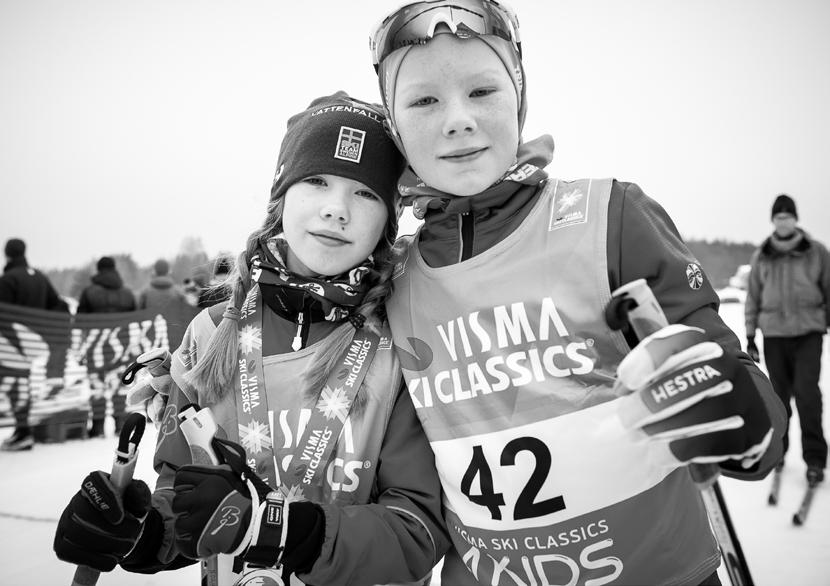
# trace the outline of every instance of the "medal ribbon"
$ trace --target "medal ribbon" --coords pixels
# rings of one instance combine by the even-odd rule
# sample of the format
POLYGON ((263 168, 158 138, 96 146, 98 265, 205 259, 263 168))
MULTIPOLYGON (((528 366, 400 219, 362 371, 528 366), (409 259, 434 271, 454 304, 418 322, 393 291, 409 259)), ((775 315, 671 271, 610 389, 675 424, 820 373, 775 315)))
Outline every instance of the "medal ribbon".
POLYGON ((351 343, 341 356, 335 369, 330 373, 325 386, 322 390, 291 461, 287 482, 281 480, 275 456, 269 415, 262 356, 262 296, 258 286, 252 286, 241 308, 238 337, 238 390, 236 400, 239 439, 248 457, 247 462, 271 487, 280 487, 286 498, 290 500, 292 488, 300 488, 307 499, 322 495, 323 477, 326 466, 378 347, 380 337, 366 328, 357 330, 351 343))
POLYGON ((341 356, 337 366, 330 374, 310 418, 304 430, 296 452, 292 458, 289 473, 293 486, 302 487, 303 494, 321 496, 325 469, 353 404, 357 393, 367 373, 381 338, 366 328, 356 331, 350 345, 341 356))

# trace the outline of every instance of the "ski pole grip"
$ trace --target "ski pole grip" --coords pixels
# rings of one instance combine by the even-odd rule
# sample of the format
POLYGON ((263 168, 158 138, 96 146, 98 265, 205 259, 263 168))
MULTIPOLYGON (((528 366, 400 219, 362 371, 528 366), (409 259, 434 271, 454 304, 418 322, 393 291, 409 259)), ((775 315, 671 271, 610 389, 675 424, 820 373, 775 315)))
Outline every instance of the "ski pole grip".
MULTIPOLYGON (((121 497, 132 479, 137 460, 137 448, 146 426, 146 419, 141 413, 131 413, 124 422, 119 437, 119 441, 109 480, 121 497)), ((77 567, 74 573, 71 586, 95 586, 100 575, 100 571, 90 567, 81 565, 77 567)))
MULTIPOLYGON (((630 325, 636 335, 638 340, 642 340, 648 336, 669 325, 666 316, 645 279, 637 279, 622 286, 612 292, 612 300, 606 311, 606 320, 613 329, 621 329, 626 322, 630 325)), ((692 480, 702 489, 708 487, 716 480, 719 474, 719 467, 714 464, 690 464, 689 469, 692 480)))
MULTIPOLYGON (((202 408, 197 404, 193 403, 183 407, 179 414, 179 426, 190 448, 192 463, 200 465, 218 465, 220 462, 212 445, 212 442, 219 428, 209 407, 202 408)), ((219 582, 219 560, 217 556, 213 556, 202 561, 203 583, 209 586, 217 586, 219 582)))
POLYGON ((642 340, 653 333, 669 325, 668 320, 645 279, 638 279, 620 287, 612 292, 612 301, 606 313, 606 318, 612 328, 621 330, 625 323, 630 325, 639 340, 642 340))
POLYGON ((190 449, 192 464, 211 465, 218 465, 220 462, 212 446, 212 441, 218 431, 218 427, 213 417, 211 409, 207 407, 201 408, 194 403, 183 408, 179 416, 179 422, 180 428, 185 437, 190 449))

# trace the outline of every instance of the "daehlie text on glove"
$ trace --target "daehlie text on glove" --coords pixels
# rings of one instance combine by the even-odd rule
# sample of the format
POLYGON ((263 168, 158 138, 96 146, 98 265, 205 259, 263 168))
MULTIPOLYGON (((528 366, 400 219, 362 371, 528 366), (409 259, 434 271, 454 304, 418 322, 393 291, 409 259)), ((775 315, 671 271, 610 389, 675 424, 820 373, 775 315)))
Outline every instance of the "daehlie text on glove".
POLYGON ((150 510, 151 497, 149 489, 143 481, 132 480, 121 497, 111 482, 109 474, 102 471, 95 471, 86 476, 79 491, 74 495, 60 517, 57 527, 53 546, 58 558, 71 563, 88 566, 101 571, 110 571, 129 554, 141 537, 145 518, 150 510))

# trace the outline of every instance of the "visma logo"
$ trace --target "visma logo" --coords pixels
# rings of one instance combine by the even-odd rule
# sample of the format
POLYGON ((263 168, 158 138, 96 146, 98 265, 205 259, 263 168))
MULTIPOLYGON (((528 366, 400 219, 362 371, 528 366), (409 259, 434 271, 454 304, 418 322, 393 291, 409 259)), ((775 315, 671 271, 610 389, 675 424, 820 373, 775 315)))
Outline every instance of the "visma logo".
POLYGON ((327 480, 333 492, 353 492, 358 489, 360 481, 358 470, 367 469, 371 467, 371 461, 351 460, 347 461, 340 458, 336 458, 327 465, 326 475, 327 480))
MULTIPOLYGON (((353 457, 361 455, 361 436, 356 437, 351 417, 349 415, 345 422, 334 452, 326 465, 324 479, 333 492, 351 493, 359 489, 362 471, 372 468, 373 463, 369 460, 357 459, 353 457)), ((310 409, 284 410, 274 413, 274 446, 279 452, 278 457, 281 471, 286 474, 291 468, 291 464, 295 457, 301 458, 301 454, 294 453, 298 446, 312 413, 310 409)), ((311 448, 318 446, 316 439, 311 442, 311 448)))

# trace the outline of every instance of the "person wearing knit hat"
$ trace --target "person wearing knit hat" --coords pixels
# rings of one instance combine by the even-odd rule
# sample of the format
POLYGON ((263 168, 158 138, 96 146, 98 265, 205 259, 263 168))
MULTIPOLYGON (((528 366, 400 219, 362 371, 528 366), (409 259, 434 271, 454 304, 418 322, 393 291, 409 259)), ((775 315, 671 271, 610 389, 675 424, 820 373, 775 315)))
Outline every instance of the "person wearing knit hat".
POLYGON ((26 257, 26 243, 20 238, 9 238, 6 243, 4 249, 6 261, 0 281, 0 302, 53 311, 68 312, 68 307, 49 280, 42 272, 29 266, 26 257))
POLYGON ((26 246, 23 240, 16 238, 11 238, 6 243, 4 248, 5 256, 10 259, 16 259, 25 257, 26 246))
MULTIPOLYGON (((775 198, 771 211, 773 231, 754 252, 750 262, 745 313, 748 354, 758 363, 762 357, 755 340, 757 331, 761 331, 763 338, 763 358, 776 393, 786 408, 788 420, 791 416, 793 399, 798 411, 801 436, 801 456, 806 466, 807 482, 814 486, 824 479, 828 450, 822 422, 823 400, 819 385, 824 334, 830 325, 830 254, 824 244, 799 227, 796 204, 792 197, 782 193, 775 198)), ((789 448, 788 429, 784 433, 784 455, 789 448)), ((776 469, 779 473, 784 465, 783 455, 776 469)))
MULTIPOLYGON (((115 259, 110 256, 101 256, 96 263, 97 272, 90 276, 91 283, 81 291, 77 308, 78 314, 95 313, 115 313, 136 311, 137 307, 136 298, 132 290, 126 286, 116 267, 115 259)), ((118 432, 125 418, 125 406, 124 395, 116 392, 101 373, 90 373, 90 381, 92 388, 90 399, 91 424, 88 433, 89 437, 98 437, 104 435, 104 426, 107 410, 108 396, 112 407, 112 416, 115 421, 115 428, 118 432)))
MULTIPOLYGON (((24 240, 17 238, 10 238, 6 243, 4 249, 6 261, 0 281, 0 303, 10 304, 38 309, 68 313, 69 309, 67 304, 58 293, 47 276, 40 271, 29 266, 26 257, 26 246, 24 240)), ((33 449, 34 441, 29 422, 31 406, 31 394, 20 392, 19 385, 13 385, 8 394, 15 420, 15 431, 0 444, 0 451, 16 451, 33 449)))
POLYGON ((394 341, 400 351, 412 401, 433 447, 446 498, 445 517, 454 545, 443 561, 441 584, 492 584, 509 575, 534 583, 716 584, 720 551, 692 476, 711 482, 718 473, 753 480, 768 474, 780 456, 786 416, 767 379, 717 313, 718 296, 665 210, 632 182, 589 178, 572 181, 550 178, 545 170, 554 153, 550 135, 524 141, 522 131, 529 104, 518 17, 502 0, 426 0, 407 3, 389 12, 370 33, 370 48, 386 116, 409 166, 398 181, 402 200, 422 222, 415 235, 400 238, 408 253, 386 305, 394 341), (684 351, 684 360, 651 362, 631 325, 606 309, 615 290, 630 283, 650 286, 672 325, 653 336, 684 351), (610 519, 601 563, 585 565, 584 540, 549 540, 610 519), (657 381, 679 381, 694 362, 714 377, 684 392, 689 402, 649 400, 665 391, 657 381), (528 483, 513 467, 531 451, 538 483, 528 483), (708 399, 703 390, 729 387, 731 392, 708 399), (722 418, 741 421, 736 429, 723 430, 722 418), (481 544, 509 544, 494 555, 481 544), (632 381, 633 365, 651 364, 632 381), (552 553, 568 563, 545 564, 552 553))
POLYGON ((289 119, 281 148, 271 192, 271 201, 281 198, 288 188, 299 180, 317 173, 337 175, 363 183, 378 195, 388 211, 388 233, 396 232, 400 210, 397 201, 397 182, 404 164, 400 153, 391 147, 382 112, 377 107, 351 99, 343 91, 312 101, 308 108, 289 119))
POLYGON ((153 266, 153 273, 150 279, 148 286, 141 291, 138 297, 137 309, 156 309, 160 310, 171 304, 182 303, 186 303, 185 295, 183 291, 177 287, 169 273, 170 269, 168 261, 164 259, 158 259, 153 266))
POLYGON ((135 311, 137 307, 135 297, 132 291, 125 286, 122 278, 116 267, 116 263, 113 257, 102 255, 96 263, 96 273, 90 277, 91 284, 82 290, 77 309, 78 313, 106 313, 135 311))
MULTIPOLYGON (((428 583, 431 570, 450 545, 441 519, 441 490, 432 454, 405 388, 383 308, 399 258, 394 242, 399 207, 396 186, 405 161, 385 129, 382 108, 339 92, 316 100, 288 120, 263 224, 251 233, 228 278, 230 298, 201 311, 189 326, 181 346, 171 358, 169 397, 154 458, 161 472, 152 501, 144 484, 134 480, 134 494, 144 494, 125 522, 112 524, 80 492, 65 509, 55 536, 55 551, 61 559, 106 570, 119 563, 124 569, 145 572, 176 568, 199 558, 208 560, 207 583, 217 585, 266 583, 351 584, 428 583), (211 407, 223 441, 213 445, 227 466, 194 466, 176 415, 192 402, 211 407), (229 523, 223 512, 228 504, 234 505, 239 522, 229 523)), ((87 479, 104 495, 112 494, 111 486, 94 473, 87 479)))
POLYGON ((791 215, 796 221, 799 218, 796 210, 796 205, 793 199, 786 194, 779 194, 776 198, 773 204, 771 212, 771 218, 775 218, 776 215, 781 214, 791 215))

